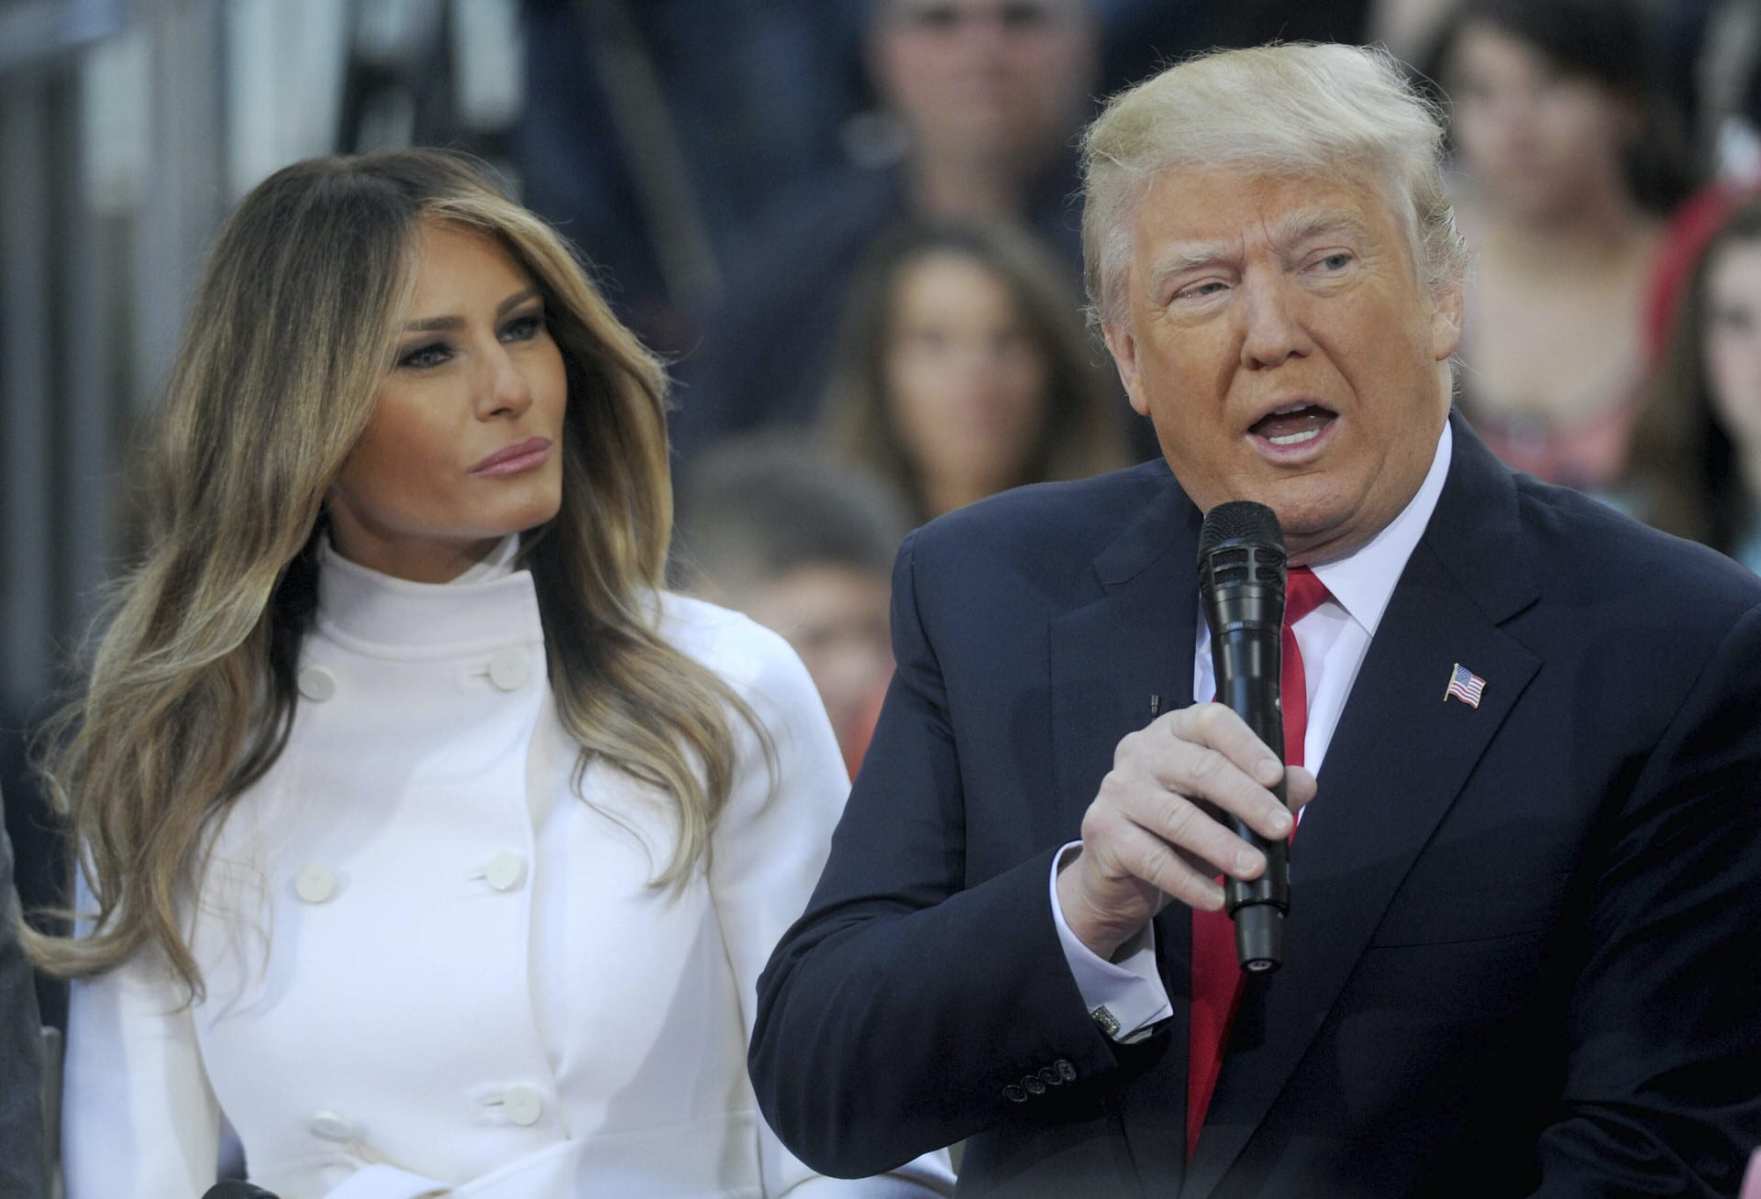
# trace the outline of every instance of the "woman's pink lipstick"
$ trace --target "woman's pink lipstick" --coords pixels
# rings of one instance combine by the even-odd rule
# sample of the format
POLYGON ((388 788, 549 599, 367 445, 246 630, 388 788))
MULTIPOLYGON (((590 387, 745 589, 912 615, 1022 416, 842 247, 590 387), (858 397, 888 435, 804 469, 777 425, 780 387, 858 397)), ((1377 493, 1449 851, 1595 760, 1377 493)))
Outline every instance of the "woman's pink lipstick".
POLYGON ((468 473, 475 476, 502 476, 521 473, 541 465, 549 458, 553 443, 547 438, 533 437, 506 447, 488 456, 471 468, 468 473))

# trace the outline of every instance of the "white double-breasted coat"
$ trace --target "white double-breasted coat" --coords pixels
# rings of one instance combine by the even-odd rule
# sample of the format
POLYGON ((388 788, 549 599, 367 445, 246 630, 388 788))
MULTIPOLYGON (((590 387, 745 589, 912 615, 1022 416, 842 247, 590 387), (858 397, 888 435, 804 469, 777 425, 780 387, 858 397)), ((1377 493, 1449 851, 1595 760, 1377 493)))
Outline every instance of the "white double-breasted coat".
POLYGON ((650 885, 673 846, 672 803, 654 788, 595 761, 574 790, 577 749, 556 720, 533 579, 504 561, 497 568, 443 587, 392 580, 323 551, 316 627, 304 640, 292 737, 268 775, 241 797, 215 837, 187 925, 207 993, 190 1007, 150 953, 73 989, 64 1109, 64 1157, 69 1198, 195 1199, 214 1179, 224 1119, 242 1142, 251 1180, 287 1199, 407 1199, 435 1193, 493 1199, 587 1196, 925 1195, 952 1189, 943 1155, 932 1155, 885 1177, 848 1183, 815 1176, 780 1145, 760 1117, 744 1070, 758 972, 814 885, 848 785, 832 733, 807 673, 781 639, 736 614, 673 595, 655 597, 660 635, 729 682, 760 716, 776 747, 774 787, 756 738, 738 725, 741 766, 708 859, 677 892, 650 885))

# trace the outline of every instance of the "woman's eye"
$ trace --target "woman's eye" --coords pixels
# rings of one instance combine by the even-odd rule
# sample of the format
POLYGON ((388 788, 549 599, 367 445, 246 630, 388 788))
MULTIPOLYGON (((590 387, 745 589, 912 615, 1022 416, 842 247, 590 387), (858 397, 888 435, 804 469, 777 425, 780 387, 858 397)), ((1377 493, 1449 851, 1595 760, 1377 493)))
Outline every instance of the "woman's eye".
POLYGON ((443 343, 429 343, 409 349, 399 356, 397 363, 399 367, 415 369, 426 369, 441 365, 450 358, 450 349, 443 343))
POLYGON ((502 336, 505 341, 527 341, 537 336, 544 324, 542 315, 535 313, 517 317, 504 326, 502 336))

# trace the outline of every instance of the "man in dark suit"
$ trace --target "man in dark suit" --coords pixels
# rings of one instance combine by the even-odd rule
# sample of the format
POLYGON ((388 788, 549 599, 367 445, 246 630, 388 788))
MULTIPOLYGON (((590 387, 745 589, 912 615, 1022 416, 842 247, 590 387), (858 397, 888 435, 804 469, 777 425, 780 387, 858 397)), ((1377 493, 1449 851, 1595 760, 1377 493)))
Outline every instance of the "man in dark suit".
POLYGON ((13 883, 13 866, 10 842, 0 824, 0 1199, 38 1199, 49 1194, 42 1105, 41 1031, 32 971, 17 938, 19 907, 13 883))
POLYGON ((893 617, 898 673, 817 892, 763 976, 751 1064, 760 1105, 790 1148, 827 1174, 869 1175, 932 1147, 967 1137, 962 1194, 1229 1197, 1734 1195, 1761 1120, 1761 584, 1712 554, 1645 530, 1591 501, 1508 473, 1450 411, 1450 360, 1461 335, 1463 257, 1439 174, 1440 124, 1386 58, 1355 47, 1293 45, 1217 54, 1177 66, 1114 101, 1087 135, 1085 242, 1092 297, 1133 406, 1153 419, 1166 460, 1094 480, 1018 491, 950 515, 908 538, 896 566, 893 617), (1289 798, 1303 817, 1291 848, 1291 904, 1283 969, 1247 978, 1217 948, 1218 875, 1257 876, 1265 859, 1205 810, 1234 814, 1271 840, 1292 824, 1271 790, 1281 769, 1239 718, 1216 704, 1194 560, 1202 511, 1240 498, 1277 512, 1292 559, 1283 702, 1289 798))

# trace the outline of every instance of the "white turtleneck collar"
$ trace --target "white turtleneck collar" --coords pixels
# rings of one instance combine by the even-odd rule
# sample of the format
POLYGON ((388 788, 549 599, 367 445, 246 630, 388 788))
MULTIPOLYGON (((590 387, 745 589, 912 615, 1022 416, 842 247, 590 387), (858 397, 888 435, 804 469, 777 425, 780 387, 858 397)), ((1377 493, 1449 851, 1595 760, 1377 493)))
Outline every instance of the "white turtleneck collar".
POLYGON ((325 632, 346 641, 395 649, 455 649, 482 644, 504 644, 511 640, 543 639, 535 588, 530 571, 513 568, 519 544, 518 535, 509 535, 487 556, 447 584, 420 583, 390 576, 345 559, 325 537, 318 548, 318 624, 325 632))

